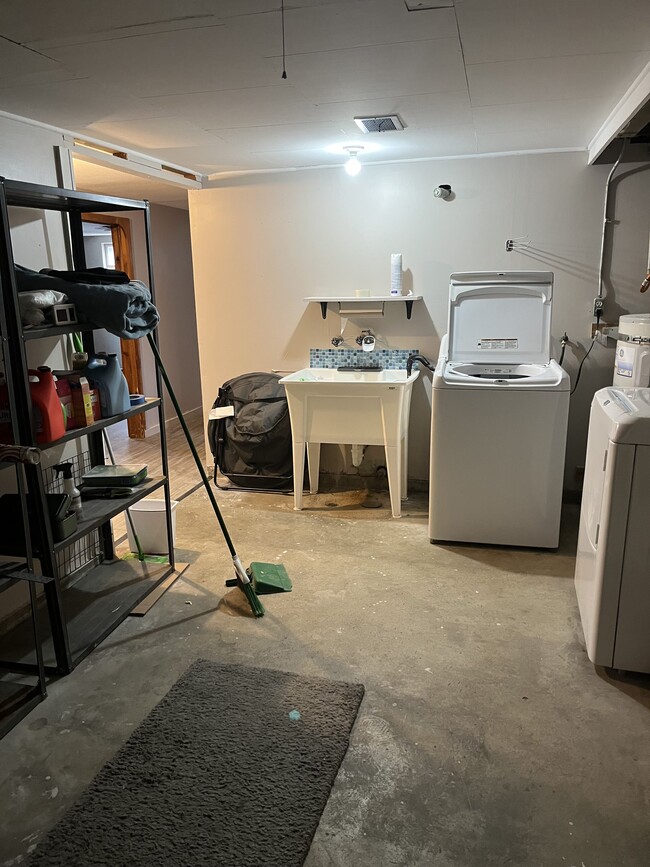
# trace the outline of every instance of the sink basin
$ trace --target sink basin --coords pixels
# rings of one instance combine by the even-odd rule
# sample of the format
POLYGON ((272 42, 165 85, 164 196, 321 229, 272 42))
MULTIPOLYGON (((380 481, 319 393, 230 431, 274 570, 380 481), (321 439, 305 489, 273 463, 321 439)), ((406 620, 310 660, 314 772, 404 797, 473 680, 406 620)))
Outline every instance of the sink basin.
POLYGON ((326 368, 305 368, 279 380, 285 385, 292 428, 294 483, 294 508, 302 509, 305 448, 307 450, 311 493, 317 493, 321 444, 383 445, 385 449, 392 513, 394 517, 401 517, 401 500, 407 496, 407 472, 408 426, 412 386, 420 371, 414 370, 408 378, 405 370, 348 371, 326 368))
POLYGON ((418 371, 414 370, 408 380, 405 370, 384 369, 380 370, 341 370, 334 368, 305 368, 285 377, 280 381, 286 384, 300 382, 328 382, 352 384, 359 383, 384 383, 406 385, 413 382, 418 377, 418 371))

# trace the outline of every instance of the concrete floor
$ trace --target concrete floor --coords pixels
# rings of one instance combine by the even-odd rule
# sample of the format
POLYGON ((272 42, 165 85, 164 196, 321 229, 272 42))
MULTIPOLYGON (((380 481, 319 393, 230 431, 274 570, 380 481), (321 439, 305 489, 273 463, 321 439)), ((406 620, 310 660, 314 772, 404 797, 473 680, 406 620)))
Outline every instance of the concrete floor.
POLYGON ((249 616, 239 590, 223 591, 231 568, 202 490, 183 500, 178 510, 178 558, 193 564, 144 619, 129 619, 69 676, 50 683, 48 698, 0 743, 0 864, 26 864, 28 850, 63 813, 193 659, 200 657, 364 682, 366 693, 347 753, 306 862, 309 867, 487 867, 491 865, 605 867, 646 867, 650 858, 650 677, 615 680, 591 665, 585 654, 573 587, 577 509, 567 509, 560 550, 551 553, 466 546, 432 546, 427 539, 425 498, 414 497, 401 520, 390 520, 386 495, 379 510, 362 509, 363 493, 337 493, 305 498, 309 509, 295 514, 290 496, 229 493, 219 496, 243 560, 283 561, 294 582, 294 593, 266 598, 267 615, 259 621, 249 616))

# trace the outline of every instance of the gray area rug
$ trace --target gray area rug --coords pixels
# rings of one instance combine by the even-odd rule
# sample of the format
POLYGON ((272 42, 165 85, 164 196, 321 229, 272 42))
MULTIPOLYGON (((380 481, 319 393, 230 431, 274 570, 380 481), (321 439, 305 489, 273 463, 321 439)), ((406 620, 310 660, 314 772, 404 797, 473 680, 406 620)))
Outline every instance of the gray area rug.
POLYGON ((275 671, 198 660, 189 668, 95 778, 81 798, 42 841, 29 862, 34 867, 163 867, 291 867, 303 864, 348 744, 349 736, 363 696, 363 686, 275 671))

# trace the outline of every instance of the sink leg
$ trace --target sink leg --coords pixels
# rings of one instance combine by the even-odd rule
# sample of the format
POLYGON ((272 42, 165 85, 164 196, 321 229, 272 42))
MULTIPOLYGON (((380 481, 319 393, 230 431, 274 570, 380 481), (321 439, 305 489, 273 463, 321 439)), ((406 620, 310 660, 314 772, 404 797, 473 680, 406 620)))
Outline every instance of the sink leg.
POLYGON ((315 495, 318 491, 319 479, 320 451, 320 443, 315 443, 309 442, 307 445, 307 450, 309 473, 310 493, 315 495))
POLYGON ((408 498, 408 433, 405 432, 401 445, 401 499, 404 500, 408 498))
POLYGON ((403 489, 402 472, 403 447, 400 428, 400 420, 402 413, 402 402, 397 403, 381 400, 382 422, 392 515, 395 519, 401 517, 401 498, 403 489))
POLYGON ((301 442, 293 441, 293 471, 294 493, 294 510, 302 510, 305 454, 305 443, 301 442))
POLYGON ((400 446, 386 446, 385 449, 392 515, 395 519, 401 517, 401 502, 402 480, 400 446))

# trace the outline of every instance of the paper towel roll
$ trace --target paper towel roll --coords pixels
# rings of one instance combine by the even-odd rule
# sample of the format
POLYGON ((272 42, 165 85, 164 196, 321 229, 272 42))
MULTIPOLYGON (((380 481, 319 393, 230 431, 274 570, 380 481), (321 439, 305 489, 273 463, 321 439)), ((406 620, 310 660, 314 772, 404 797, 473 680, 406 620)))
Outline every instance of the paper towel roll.
POLYGON ((390 295, 402 295, 402 254, 398 253, 393 253, 391 256, 391 282, 390 295))

